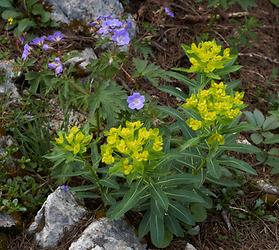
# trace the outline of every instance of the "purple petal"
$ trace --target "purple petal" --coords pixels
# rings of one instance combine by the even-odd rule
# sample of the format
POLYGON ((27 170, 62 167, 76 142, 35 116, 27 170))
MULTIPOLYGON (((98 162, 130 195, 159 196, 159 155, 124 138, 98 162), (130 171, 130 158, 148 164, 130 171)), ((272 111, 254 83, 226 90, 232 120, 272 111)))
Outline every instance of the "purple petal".
POLYGON ((133 110, 137 107, 135 105, 132 101, 131 103, 129 103, 128 107, 133 110))
POLYGON ((122 28, 123 29, 116 30, 115 29, 114 34, 111 39, 112 39, 112 41, 116 42, 118 46, 128 45, 130 42, 130 37, 128 31, 126 29, 122 28))
POLYGON ((167 7, 164 7, 164 10, 167 15, 171 17, 174 17, 174 13, 167 7))
POLYGON ((48 68, 51 69, 56 69, 57 65, 58 64, 54 62, 52 63, 48 63, 48 68))

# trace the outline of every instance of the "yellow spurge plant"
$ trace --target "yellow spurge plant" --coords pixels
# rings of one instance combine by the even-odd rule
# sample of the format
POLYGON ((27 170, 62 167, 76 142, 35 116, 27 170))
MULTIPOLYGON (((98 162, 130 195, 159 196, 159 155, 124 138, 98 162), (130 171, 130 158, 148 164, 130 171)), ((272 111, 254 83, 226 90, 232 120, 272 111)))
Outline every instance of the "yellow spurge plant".
POLYGON ((87 148, 86 148, 89 143, 90 143, 92 139, 92 135, 85 135, 77 126, 73 126, 68 133, 62 132, 58 132, 58 136, 55 140, 57 145, 62 147, 65 151, 69 151, 76 155, 77 154, 81 154, 85 152, 86 152, 87 148))
POLYGON ((106 144, 101 145, 101 150, 102 162, 108 165, 114 165, 110 168, 113 168, 113 172, 121 172, 125 175, 135 172, 143 172, 145 163, 151 158, 151 156, 163 150, 163 140, 157 128, 152 129, 148 129, 144 127, 142 122, 138 121, 132 122, 126 120, 126 127, 119 126, 118 128, 111 128, 109 131, 105 132, 106 138, 106 144))
MULTIPOLYGON (((197 119, 191 117, 186 121, 187 125, 195 131, 201 129, 205 128, 206 129, 219 127, 217 126, 226 124, 230 122, 241 114, 241 109, 245 107, 242 100, 244 96, 244 92, 236 92, 233 94, 226 94, 226 85, 222 82, 216 84, 213 80, 209 89, 205 89, 201 90, 196 94, 192 94, 185 102, 182 106, 186 109, 192 109, 198 114, 199 118, 197 119)), ((210 137, 209 142, 213 141, 217 141, 221 144, 223 144, 224 140, 222 136, 216 133, 210 137)))
POLYGON ((222 49, 221 45, 218 45, 214 39, 213 41, 209 41, 201 42, 197 45, 194 43, 192 43, 190 48, 186 48, 184 47, 186 53, 189 58, 190 62, 192 65, 191 66, 187 71, 191 73, 204 73, 206 74, 211 73, 217 69, 222 69, 228 62, 232 58, 230 54, 230 50, 231 49, 227 48, 222 51, 222 49))

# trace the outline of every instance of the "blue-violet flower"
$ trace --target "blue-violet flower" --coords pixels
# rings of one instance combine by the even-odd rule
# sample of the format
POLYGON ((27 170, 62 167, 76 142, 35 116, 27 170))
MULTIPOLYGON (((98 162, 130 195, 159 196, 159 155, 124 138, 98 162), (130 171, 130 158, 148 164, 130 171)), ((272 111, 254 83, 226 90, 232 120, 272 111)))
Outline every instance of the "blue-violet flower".
POLYGON ((22 59, 25 61, 30 53, 30 52, 32 48, 27 44, 26 45, 25 43, 24 48, 22 55, 22 59))
POLYGON ((60 58, 56 58, 55 57, 54 62, 48 64, 48 68, 54 70, 55 70, 56 75, 60 75, 63 71, 63 68, 60 58))
POLYGON ((59 186, 60 189, 66 192, 67 192, 71 189, 70 188, 69 186, 64 184, 64 185, 59 186))
POLYGON ((174 14, 168 7, 164 7, 164 10, 167 15, 174 18, 174 14))
POLYGON ((46 38, 50 41, 53 42, 58 42, 63 41, 64 37, 65 37, 64 34, 59 31, 57 31, 52 34, 54 35, 50 35, 46 38))
POLYGON ((123 29, 115 30, 113 36, 112 35, 111 40, 117 43, 117 45, 121 46, 126 45, 128 45, 130 42, 130 37, 128 32, 125 28, 121 28, 123 29))
POLYGON ((128 96, 127 100, 128 104, 128 107, 133 110, 135 109, 139 110, 143 108, 145 100, 145 97, 138 92, 134 92, 133 95, 129 96, 128 96))
POLYGON ((46 38, 46 36, 41 36, 43 37, 37 37, 30 42, 30 45, 42 46, 43 45, 46 38))

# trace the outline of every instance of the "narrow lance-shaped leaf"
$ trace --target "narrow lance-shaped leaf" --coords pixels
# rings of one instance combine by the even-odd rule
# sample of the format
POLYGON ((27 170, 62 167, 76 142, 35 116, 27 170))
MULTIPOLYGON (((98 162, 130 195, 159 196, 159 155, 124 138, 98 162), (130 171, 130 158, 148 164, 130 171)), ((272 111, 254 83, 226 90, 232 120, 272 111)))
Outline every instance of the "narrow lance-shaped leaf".
POLYGON ((125 194, 123 198, 115 207, 111 207, 108 212, 108 216, 113 219, 118 219, 122 216, 129 210, 133 208, 138 202, 138 201, 145 191, 146 191, 147 187, 148 186, 142 186, 142 184, 140 180, 139 182, 133 183, 131 186, 129 191, 125 194))
POLYGON ((234 151, 244 153, 260 153, 261 151, 260 149, 252 145, 242 144, 228 144, 226 145, 221 145, 219 148, 222 150, 234 151))
POLYGON ((219 179, 221 176, 221 170, 220 166, 216 160, 211 158, 211 157, 207 159, 207 164, 206 162, 208 173, 208 174, 217 179, 219 179))
POLYGON ((250 174, 257 175, 257 174, 256 170, 252 168, 249 164, 241 160, 236 159, 232 157, 231 157, 224 160, 219 160, 218 162, 223 165, 232 167, 242 171, 246 172, 250 174))
POLYGON ((160 206, 166 211, 167 211, 169 202, 167 197, 163 190, 158 186, 160 185, 156 185, 152 183, 148 184, 150 185, 151 195, 153 199, 157 201, 160 206))

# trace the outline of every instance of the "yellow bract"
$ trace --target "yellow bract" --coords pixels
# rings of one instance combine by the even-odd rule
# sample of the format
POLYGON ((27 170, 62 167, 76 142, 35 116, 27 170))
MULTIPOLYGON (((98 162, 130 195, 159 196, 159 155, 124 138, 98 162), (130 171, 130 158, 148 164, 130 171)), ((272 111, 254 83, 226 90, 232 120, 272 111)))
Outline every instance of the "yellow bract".
POLYGON ((156 152, 162 151, 163 147, 163 140, 158 128, 152 129, 148 129, 144 127, 142 122, 138 121, 134 122, 126 121, 126 127, 119 126, 118 128, 111 128, 109 131, 105 132, 107 143, 102 145, 101 148, 102 162, 109 165, 119 163, 121 166, 121 171, 126 175, 130 174, 136 170, 137 166, 143 166, 142 163, 148 161, 150 156, 156 152))
POLYGON ((226 95, 226 85, 222 84, 224 82, 216 83, 213 80, 210 88, 205 90, 201 90, 196 94, 192 94, 185 102, 182 106, 187 109, 192 109, 196 111, 200 116, 200 120, 198 119, 189 118, 187 121, 188 126, 195 130, 201 129, 202 127, 207 128, 213 125, 221 124, 229 120, 234 119, 241 114, 241 110, 244 106, 242 100, 244 96, 244 92, 237 92, 233 95, 226 95))
POLYGON ((191 49, 187 49, 186 52, 192 65, 188 71, 188 72, 199 73, 207 73, 205 74, 211 73, 216 69, 220 69, 224 68, 224 65, 232 58, 230 55, 230 50, 231 49, 227 48, 222 52, 222 48, 221 46, 217 44, 215 40, 212 41, 200 42, 197 46, 194 42, 191 46, 191 49))
POLYGON ((69 151, 76 155, 76 154, 80 153, 84 153, 86 151, 86 147, 90 142, 92 139, 92 135, 86 135, 82 132, 81 132, 77 126, 73 126, 70 130, 69 133, 62 132, 58 132, 58 136, 55 140, 57 145, 61 146, 67 151, 69 151))
POLYGON ((215 133, 208 138, 208 143, 211 144, 216 143, 222 145, 226 142, 225 141, 224 136, 218 133, 215 133))
POLYGON ((12 25, 13 24, 13 20, 15 20, 11 17, 9 17, 7 21, 9 25, 12 25))

